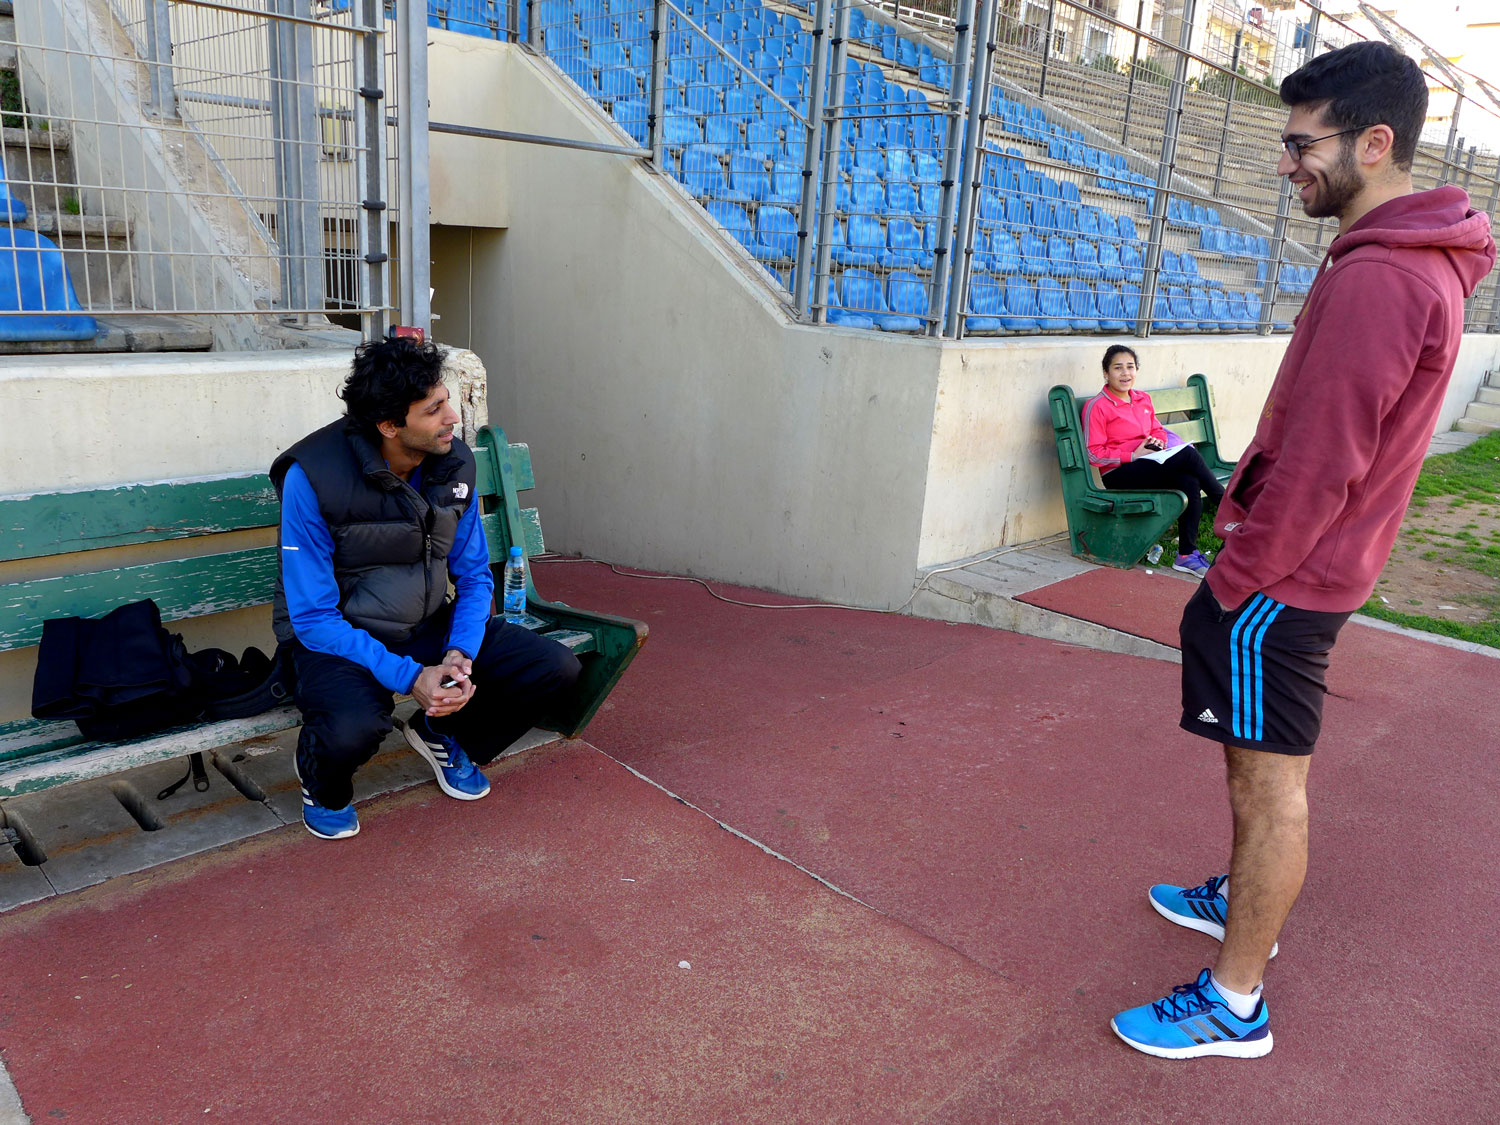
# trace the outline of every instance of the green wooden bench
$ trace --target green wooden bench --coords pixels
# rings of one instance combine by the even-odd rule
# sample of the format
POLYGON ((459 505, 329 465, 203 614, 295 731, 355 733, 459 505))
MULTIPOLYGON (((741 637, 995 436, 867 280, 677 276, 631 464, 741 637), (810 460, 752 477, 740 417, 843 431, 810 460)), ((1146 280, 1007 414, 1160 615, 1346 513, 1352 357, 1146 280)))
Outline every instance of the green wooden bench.
MULTIPOLYGON (((144 597, 156 600, 167 623, 271 602, 277 562, 274 544, 168 560, 89 567, 86 552, 276 527, 280 505, 267 475, 256 474, 195 481, 170 481, 95 490, 0 496, 0 563, 74 554, 60 575, 0 583, 0 652, 37 645, 46 618, 99 615, 144 597)), ((90 742, 71 723, 28 719, 0 724, 0 799, 190 754, 298 726, 300 714, 289 704, 249 718, 187 726, 124 742, 90 742)), ((546 601, 537 594, 528 570, 528 627, 554 638, 579 655, 583 667, 578 687, 567 705, 540 724, 571 738, 581 732, 646 639, 645 624, 546 601)), ((481 511, 498 591, 510 545, 520 543, 529 557, 544 550, 537 510, 519 506, 518 493, 534 486, 529 446, 509 443, 499 427, 485 427, 475 443, 481 511)))
MULTIPOLYGON (((1054 430, 1072 553, 1090 561, 1126 569, 1133 567, 1168 528, 1174 526, 1187 504, 1187 496, 1176 490, 1105 490, 1097 470, 1088 460, 1080 417, 1082 408, 1092 396, 1078 396, 1070 386, 1057 385, 1049 393, 1050 416, 1054 430)), ((1212 409, 1212 395, 1204 375, 1192 374, 1184 387, 1149 390, 1157 416, 1166 428, 1196 446, 1217 479, 1226 481, 1236 466, 1220 456, 1212 409)))

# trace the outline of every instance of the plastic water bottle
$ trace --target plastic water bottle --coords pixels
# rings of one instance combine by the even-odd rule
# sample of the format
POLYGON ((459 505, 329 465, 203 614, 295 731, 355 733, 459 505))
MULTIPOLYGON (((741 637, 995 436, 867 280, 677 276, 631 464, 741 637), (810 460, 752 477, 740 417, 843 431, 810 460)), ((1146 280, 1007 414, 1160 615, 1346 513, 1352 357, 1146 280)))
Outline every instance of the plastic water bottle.
POLYGON ((1153 545, 1146 553, 1146 560, 1149 565, 1155 565, 1159 563, 1163 554, 1163 547, 1158 543, 1153 545))
POLYGON ((525 563, 522 546, 512 546, 503 571, 503 610, 506 621, 515 624, 522 624, 526 615, 526 580, 525 563))

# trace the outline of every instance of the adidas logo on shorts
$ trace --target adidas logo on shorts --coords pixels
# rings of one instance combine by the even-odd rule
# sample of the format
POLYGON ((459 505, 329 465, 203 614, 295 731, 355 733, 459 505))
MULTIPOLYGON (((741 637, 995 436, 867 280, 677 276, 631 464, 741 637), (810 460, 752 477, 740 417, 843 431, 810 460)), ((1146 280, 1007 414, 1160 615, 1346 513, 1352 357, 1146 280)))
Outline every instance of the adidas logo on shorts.
POLYGON ((1200 722, 1217 724, 1219 721, 1210 709, 1206 709, 1197 717, 1200 722))

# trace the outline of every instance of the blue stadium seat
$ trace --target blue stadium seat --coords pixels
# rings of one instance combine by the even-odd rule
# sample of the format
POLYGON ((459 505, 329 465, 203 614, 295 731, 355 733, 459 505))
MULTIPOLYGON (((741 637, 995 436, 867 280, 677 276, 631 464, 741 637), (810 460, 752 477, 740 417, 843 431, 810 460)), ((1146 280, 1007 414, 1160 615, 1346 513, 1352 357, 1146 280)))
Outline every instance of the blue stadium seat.
POLYGON ((730 165, 731 185, 737 198, 759 202, 765 200, 771 193, 770 180, 766 170, 764 158, 757 154, 741 151, 732 154, 730 165))
POLYGON ((1171 313, 1168 295, 1165 291, 1159 289, 1152 303, 1152 316, 1151 325, 1153 332, 1176 331, 1177 325, 1171 313))
POLYGON ((665 147, 683 149, 690 145, 701 144, 704 138, 695 116, 682 110, 670 109, 664 113, 662 125, 663 143, 665 147))
POLYGON ((1022 232, 1020 240, 1020 249, 1023 273, 1032 276, 1039 276, 1047 273, 1049 268, 1047 249, 1040 236, 1031 230, 1022 232))
POLYGON ((907 149, 893 146, 887 149, 884 155, 884 169, 885 177, 888 183, 893 180, 908 181, 913 178, 915 171, 915 166, 907 149))
MULTIPOLYGON (((1085 205, 1079 209, 1078 218, 1078 230, 1084 236, 1091 239, 1097 240, 1103 235, 1102 214, 1098 208, 1092 205, 1085 205)), ((1114 237, 1114 225, 1111 221, 1109 236, 1114 237)))
POLYGON ((645 145, 648 135, 648 105, 642 100, 621 100, 615 102, 611 111, 613 119, 628 133, 637 144, 645 145))
POLYGON ((693 145, 684 150, 681 167, 681 180, 692 195, 702 198, 730 198, 732 193, 717 151, 702 145, 693 145))
POLYGON ((1168 250, 1163 250, 1160 258, 1159 271, 1161 278, 1161 284, 1170 286, 1180 284, 1180 271, 1178 257, 1174 251, 1168 250))
POLYGON ((1007 194, 1005 198, 1005 220, 1014 230, 1018 231, 1031 225, 1030 209, 1027 198, 1018 194, 1007 194))
POLYGON ((1076 270, 1071 241, 1058 234, 1054 234, 1047 239, 1048 272, 1054 277, 1067 278, 1075 276, 1076 270))
POLYGON ((1233 319, 1227 296, 1223 291, 1216 290, 1210 293, 1210 319, 1215 330, 1226 331, 1233 329, 1233 319))
POLYGON ((1228 290, 1227 297, 1229 320, 1231 329, 1237 331, 1242 330, 1248 322, 1248 315, 1244 294, 1237 290, 1228 290))
POLYGON ((720 88, 703 83, 695 83, 685 86, 685 103, 688 109, 697 116, 705 116, 717 114, 721 111, 720 88))
POLYGON ((1077 331, 1094 331, 1100 328, 1099 312, 1096 306, 1093 288, 1086 281, 1076 278, 1068 281, 1067 292, 1067 300, 1071 321, 1071 327, 1077 331))
POLYGON ((770 157, 775 157, 784 153, 779 125, 776 121, 763 118, 749 121, 746 131, 746 146, 752 150, 763 152, 770 157))
POLYGON ((998 274, 1005 275, 1023 272, 1020 248, 1016 240, 1009 232, 1002 229, 995 229, 990 232, 989 245, 992 271, 998 274))
POLYGON ((795 257, 798 238, 796 219, 790 211, 778 206, 763 206, 758 209, 756 217, 756 230, 758 245, 755 249, 755 256, 764 260, 791 263, 795 257))
POLYGON ((1229 228, 1223 234, 1222 252, 1225 256, 1236 259, 1245 255, 1247 251, 1246 244, 1246 238, 1243 232, 1237 229, 1229 228))
POLYGON ((851 177, 850 190, 850 205, 847 210, 871 214, 880 214, 886 210, 884 189, 873 173, 857 169, 851 177))
MULTIPOLYGON (((847 269, 843 274, 840 287, 842 307, 868 322, 860 327, 877 328, 877 317, 883 317, 888 311, 880 282, 867 269, 847 269)), ((848 323, 840 318, 839 323, 848 323)))
POLYGON ((606 67, 624 67, 629 64, 621 45, 617 40, 596 37, 591 40, 588 55, 591 65, 602 70, 606 67))
POLYGON ((910 219, 893 217, 888 221, 887 232, 890 263, 899 267, 929 269, 932 262, 932 256, 924 250, 922 233, 910 219))
POLYGON ((1141 241, 1131 216, 1125 214, 1121 214, 1116 219, 1118 236, 1122 241, 1137 242, 1141 241))
POLYGON ((907 182, 897 182, 887 184, 887 211, 893 215, 902 215, 921 214, 920 200, 913 185, 907 182))
POLYGON ((737 121, 722 115, 711 115, 705 119, 705 145, 725 156, 732 149, 742 148, 742 141, 737 121))
POLYGON ((976 274, 971 277, 968 298, 968 315, 965 320, 966 333, 1000 331, 1005 327, 1002 318, 1006 311, 1001 286, 995 278, 985 274, 976 274))
POLYGON ((765 202, 787 205, 799 204, 801 200, 802 169, 798 165, 786 160, 776 160, 773 165, 770 175, 770 190, 765 198, 765 202))
POLYGON ((1192 317, 1199 329, 1205 331, 1214 331, 1217 326, 1214 322, 1212 312, 1210 295, 1208 290, 1202 286, 1195 285, 1188 290, 1188 294, 1191 307, 1192 317))
POLYGON ((69 278, 63 254, 51 240, 28 229, 0 225, 0 309, 33 311, 36 315, 0 317, 0 340, 13 341, 70 340, 93 339, 99 328, 93 317, 83 314, 69 278))
POLYGON ((1076 276, 1088 280, 1095 280, 1104 276, 1099 261, 1096 243, 1081 237, 1073 240, 1072 247, 1076 276))
POLYGON ((1260 294, 1252 290, 1244 292, 1243 299, 1245 310, 1245 323, 1248 329, 1255 330, 1258 326, 1262 310, 1262 302, 1260 294))
POLYGON ((1067 303, 1066 292, 1060 281, 1051 277, 1042 277, 1037 284, 1038 303, 1040 312, 1039 327, 1046 332, 1068 332, 1071 327, 1071 318, 1067 303))
POLYGON ((871 215, 857 213, 849 215, 847 233, 847 245, 841 249, 836 243, 833 248, 835 260, 845 265, 860 266, 884 266, 888 264, 889 252, 886 245, 886 234, 878 219, 871 215))
POLYGON ((625 65, 609 65, 601 71, 599 85, 604 100, 626 99, 639 97, 641 90, 635 72, 625 65))
POLYGON ((1124 332, 1128 330, 1127 317, 1119 289, 1114 285, 1106 281, 1098 284, 1096 288, 1096 303, 1099 314, 1099 325, 1102 330, 1113 332, 1124 332))
POLYGON ((1107 281, 1118 282, 1124 279, 1125 275, 1120 256, 1119 248, 1112 241, 1101 241, 1098 245, 1098 264, 1101 275, 1107 281))
POLYGON ((897 270, 890 275, 887 284, 887 302, 891 315, 877 319, 877 326, 886 331, 918 331, 926 327, 929 291, 927 282, 907 270, 897 270))
POLYGON ((741 88, 730 88, 724 94, 724 109, 725 115, 739 122, 747 122, 757 116, 760 112, 757 98, 749 90, 741 88))
POLYGON ((1055 202, 1049 199, 1037 197, 1031 200, 1031 218, 1033 227, 1044 235, 1049 235, 1060 230, 1060 223, 1055 202))
POLYGON ((1005 312, 1002 316, 1002 323, 1005 328, 1011 330, 1035 330, 1039 325, 1039 314, 1036 289, 1032 282, 1023 277, 1011 276, 1005 280, 1005 312))
POLYGON ((710 200, 704 205, 709 214, 722 227, 748 249, 754 249, 756 242, 749 219, 744 209, 737 204, 722 200, 710 200))
POLYGON ((1138 285, 1143 281, 1144 263, 1142 252, 1137 243, 1127 243, 1122 247, 1120 255, 1122 266, 1126 281, 1138 285))

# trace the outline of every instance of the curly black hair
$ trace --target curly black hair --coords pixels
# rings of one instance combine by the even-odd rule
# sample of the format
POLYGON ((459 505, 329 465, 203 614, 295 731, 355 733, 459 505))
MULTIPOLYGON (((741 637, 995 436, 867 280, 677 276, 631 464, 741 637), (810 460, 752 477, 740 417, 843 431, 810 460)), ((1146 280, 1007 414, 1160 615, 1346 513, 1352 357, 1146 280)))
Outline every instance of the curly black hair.
POLYGON ((350 426, 379 441, 378 424, 387 421, 404 426, 410 406, 427 396, 442 379, 443 354, 435 343, 406 337, 363 342, 355 350, 350 373, 338 394, 347 406, 346 413, 350 426))
POLYGON ((1115 344, 1107 348, 1102 360, 1102 368, 1105 373, 1109 371, 1110 365, 1116 356, 1127 353, 1139 364, 1139 357, 1133 348, 1120 344, 1115 344))

